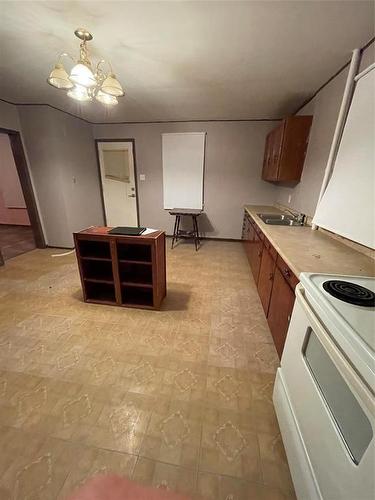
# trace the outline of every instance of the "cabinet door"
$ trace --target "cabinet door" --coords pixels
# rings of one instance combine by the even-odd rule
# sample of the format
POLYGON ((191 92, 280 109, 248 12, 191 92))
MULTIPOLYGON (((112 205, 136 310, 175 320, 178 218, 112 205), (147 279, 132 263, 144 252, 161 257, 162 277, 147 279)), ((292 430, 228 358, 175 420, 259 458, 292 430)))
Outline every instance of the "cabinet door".
POLYGON ((271 297, 268 314, 268 322, 274 341, 276 349, 280 358, 281 358, 282 353, 293 308, 295 297, 293 292, 289 285, 282 275, 279 269, 276 266, 274 276, 274 280, 271 297))
POLYGON ((259 274, 258 285, 258 291, 265 314, 267 317, 272 290, 274 275, 275 264, 276 265, 275 261, 267 250, 263 248, 262 256, 259 274))
POLYGON ((253 234, 254 239, 253 239, 251 248, 250 263, 255 283, 259 282, 258 281, 259 272, 262 254, 262 248, 263 244, 257 232, 253 229, 254 233, 253 234))
POLYGON ((278 180, 279 165, 280 161, 284 129, 284 123, 276 128, 273 133, 272 156, 272 161, 269 170, 268 174, 269 180, 274 180, 274 181, 278 180))
POLYGON ((269 174, 270 163, 272 159, 272 138, 273 136, 271 131, 267 136, 266 139, 264 157, 263 163, 262 178, 267 181, 269 174))
POLYGON ((312 116, 294 116, 286 119, 285 122, 284 137, 279 165, 278 176, 278 181, 298 182, 301 178, 302 172, 307 150, 309 134, 312 121, 312 116))
POLYGON ((250 261, 251 243, 252 233, 252 228, 249 216, 247 216, 246 234, 245 237, 245 248, 248 260, 250 261))

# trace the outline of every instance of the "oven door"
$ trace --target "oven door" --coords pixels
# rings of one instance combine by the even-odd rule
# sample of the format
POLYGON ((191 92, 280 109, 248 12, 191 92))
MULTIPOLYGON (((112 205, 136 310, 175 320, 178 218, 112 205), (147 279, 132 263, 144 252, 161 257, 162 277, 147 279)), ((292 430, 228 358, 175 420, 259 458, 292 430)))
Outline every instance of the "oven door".
POLYGON ((341 352, 317 317, 306 299, 304 289, 299 284, 296 290, 296 300, 281 362, 280 372, 299 433, 303 442, 303 447, 322 498, 329 500, 349 499, 366 500, 373 500, 375 488, 374 479, 375 461, 374 430, 374 410, 373 395, 341 352))

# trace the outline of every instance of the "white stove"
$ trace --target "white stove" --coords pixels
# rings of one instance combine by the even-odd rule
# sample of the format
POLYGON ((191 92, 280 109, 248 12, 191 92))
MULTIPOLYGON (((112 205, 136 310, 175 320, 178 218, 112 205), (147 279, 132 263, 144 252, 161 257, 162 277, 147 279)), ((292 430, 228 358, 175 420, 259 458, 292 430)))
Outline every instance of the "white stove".
POLYGON ((349 499, 373 500, 375 488, 374 472, 375 468, 375 408, 374 404, 375 384, 375 279, 366 277, 342 276, 308 273, 300 273, 300 283, 296 288, 296 299, 283 353, 275 384, 274 403, 297 495, 300 500, 349 499))

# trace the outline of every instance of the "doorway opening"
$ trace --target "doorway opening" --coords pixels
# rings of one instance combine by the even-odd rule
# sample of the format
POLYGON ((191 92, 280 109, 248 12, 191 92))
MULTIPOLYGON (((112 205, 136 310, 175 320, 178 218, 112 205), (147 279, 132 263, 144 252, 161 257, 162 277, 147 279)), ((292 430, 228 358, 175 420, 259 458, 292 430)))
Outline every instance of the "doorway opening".
POLYGON ((19 132, 0 128, 0 247, 0 265, 3 265, 5 261, 36 248, 45 248, 45 242, 38 213, 34 194, 21 139, 19 132))
POLYGON ((108 226, 120 226, 135 227, 139 225, 138 191, 135 149, 135 143, 134 139, 95 139, 98 164, 98 170, 101 187, 103 209, 105 224, 108 226))

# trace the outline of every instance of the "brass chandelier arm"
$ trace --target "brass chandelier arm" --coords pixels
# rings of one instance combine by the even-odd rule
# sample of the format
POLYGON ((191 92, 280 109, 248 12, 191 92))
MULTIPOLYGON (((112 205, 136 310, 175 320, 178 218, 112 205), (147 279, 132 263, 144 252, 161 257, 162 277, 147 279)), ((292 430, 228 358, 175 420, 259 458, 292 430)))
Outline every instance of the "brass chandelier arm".
POLYGON ((104 64, 106 64, 109 66, 110 72, 111 73, 113 73, 113 69, 111 64, 110 61, 103 59, 102 59, 97 63, 96 68, 96 74, 101 81, 102 81, 107 77, 107 73, 106 73, 102 70, 100 66, 104 64))
POLYGON ((74 64, 76 62, 73 56, 70 54, 66 52, 64 52, 60 54, 57 60, 57 64, 59 64, 60 63, 62 58, 65 57, 67 57, 71 59, 74 64))

